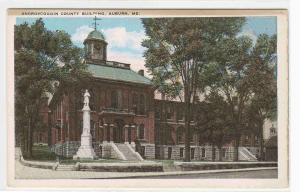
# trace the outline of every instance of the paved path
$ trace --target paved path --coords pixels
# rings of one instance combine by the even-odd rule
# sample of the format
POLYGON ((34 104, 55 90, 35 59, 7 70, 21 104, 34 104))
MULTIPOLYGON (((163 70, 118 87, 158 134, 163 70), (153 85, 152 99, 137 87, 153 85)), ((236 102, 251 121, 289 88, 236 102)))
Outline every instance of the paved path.
POLYGON ((226 169, 227 173, 220 173, 225 170, 196 171, 186 172, 132 172, 100 172, 78 171, 55 171, 48 169, 44 169, 29 167, 23 165, 16 159, 16 178, 19 179, 68 179, 96 179, 119 178, 277 178, 277 168, 253 168, 243 169, 243 172, 235 172, 237 171, 241 171, 241 169, 237 170, 227 170, 226 169), (255 171, 259 169, 261 171, 255 171))

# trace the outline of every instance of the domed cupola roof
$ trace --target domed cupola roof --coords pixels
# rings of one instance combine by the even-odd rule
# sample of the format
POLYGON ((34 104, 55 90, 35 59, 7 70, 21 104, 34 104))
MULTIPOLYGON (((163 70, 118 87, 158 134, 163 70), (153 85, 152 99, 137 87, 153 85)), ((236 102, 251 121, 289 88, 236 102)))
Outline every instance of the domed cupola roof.
POLYGON ((85 40, 85 41, 88 40, 100 40, 105 41, 105 37, 104 36, 101 32, 97 30, 92 30, 94 31, 90 32, 85 40))

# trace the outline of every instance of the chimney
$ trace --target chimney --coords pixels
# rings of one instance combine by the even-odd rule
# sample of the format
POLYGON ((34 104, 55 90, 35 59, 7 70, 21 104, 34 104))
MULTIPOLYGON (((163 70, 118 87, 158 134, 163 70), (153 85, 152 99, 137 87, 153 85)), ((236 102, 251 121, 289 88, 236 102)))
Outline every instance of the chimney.
POLYGON ((143 71, 142 69, 138 71, 138 74, 142 76, 144 76, 144 69, 143 71))

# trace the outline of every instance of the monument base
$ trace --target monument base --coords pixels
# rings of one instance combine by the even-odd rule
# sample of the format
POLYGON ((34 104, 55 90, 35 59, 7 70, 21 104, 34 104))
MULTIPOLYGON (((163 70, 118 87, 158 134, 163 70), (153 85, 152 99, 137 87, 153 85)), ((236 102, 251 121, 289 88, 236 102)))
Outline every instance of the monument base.
POLYGON ((92 146, 92 138, 90 134, 82 134, 81 139, 81 145, 78 150, 76 154, 76 155, 73 156, 74 161, 75 160, 80 159, 85 159, 92 160, 97 159, 97 157, 92 146))
POLYGON ((77 152, 73 157, 74 160, 82 159, 87 160, 94 160, 98 158, 95 153, 93 148, 90 146, 80 146, 80 147, 77 152))

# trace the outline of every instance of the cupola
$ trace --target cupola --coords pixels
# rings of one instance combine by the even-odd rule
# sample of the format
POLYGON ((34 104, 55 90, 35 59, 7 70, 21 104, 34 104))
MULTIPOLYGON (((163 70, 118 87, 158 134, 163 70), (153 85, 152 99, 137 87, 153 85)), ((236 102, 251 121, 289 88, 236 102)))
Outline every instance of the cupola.
POLYGON ((85 55, 85 59, 87 63, 91 63, 98 64, 105 63, 107 59, 107 43, 103 34, 99 31, 95 29, 96 30, 94 30, 88 34, 87 38, 84 41, 85 55))

